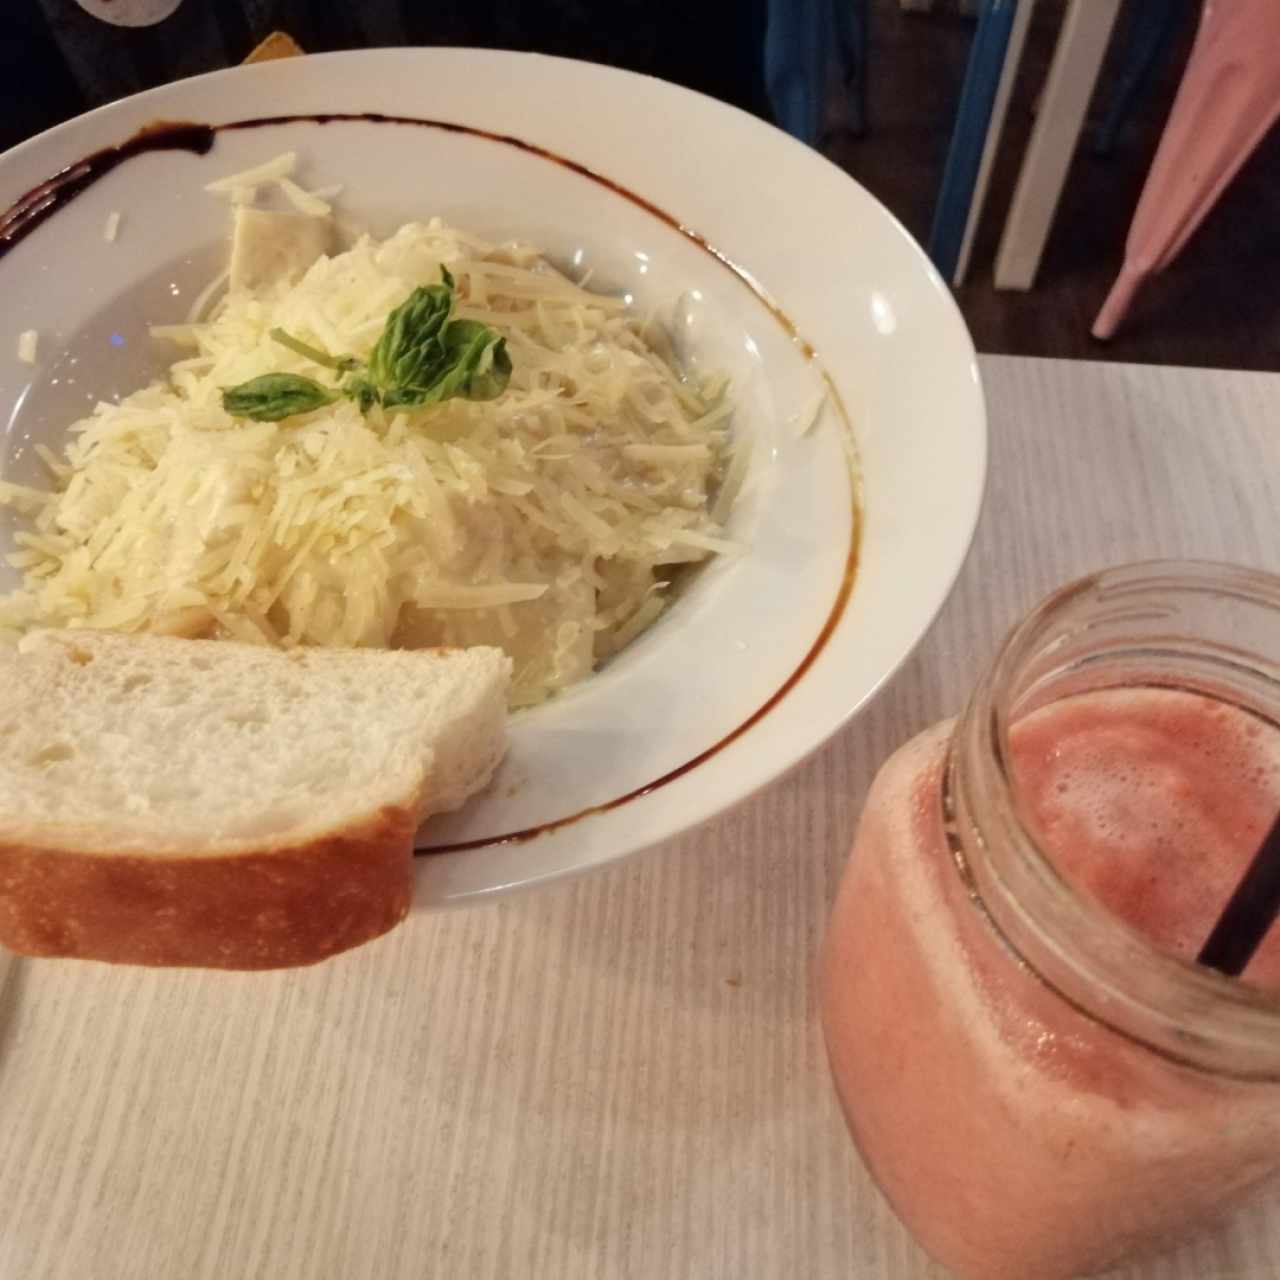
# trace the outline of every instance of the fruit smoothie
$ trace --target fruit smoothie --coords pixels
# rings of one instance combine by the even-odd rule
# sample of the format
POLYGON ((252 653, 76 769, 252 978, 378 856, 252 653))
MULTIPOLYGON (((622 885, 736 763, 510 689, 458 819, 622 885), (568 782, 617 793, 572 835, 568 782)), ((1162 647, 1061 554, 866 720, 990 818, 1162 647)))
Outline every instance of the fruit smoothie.
MULTIPOLYGON (((926 1249, 963 1276, 993 1280, 1051 1280, 1097 1270, 1218 1215, 1270 1174, 1280 1155, 1280 1087, 1179 1064, 1071 1005, 1011 951, 962 878, 944 827, 941 785, 952 725, 927 730, 888 760, 872 787, 824 944, 821 971, 823 1017, 832 1072, 855 1142, 895 1209, 926 1249)), ((1024 825, 1061 876, 1102 910, 1120 918, 1162 951, 1191 961, 1280 808, 1280 732, 1246 711, 1195 693, 1153 687, 1074 693, 1012 723, 1010 767, 1024 825)), ((1280 992, 1280 926, 1258 952, 1242 980, 1280 992)))

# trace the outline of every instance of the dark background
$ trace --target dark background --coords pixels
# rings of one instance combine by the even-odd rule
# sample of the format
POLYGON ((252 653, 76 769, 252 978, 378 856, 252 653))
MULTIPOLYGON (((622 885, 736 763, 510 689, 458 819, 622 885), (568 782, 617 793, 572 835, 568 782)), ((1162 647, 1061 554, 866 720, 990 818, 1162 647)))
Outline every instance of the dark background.
MULTIPOLYGON (((762 70, 767 0, 689 0, 675 8, 653 0, 434 0, 350 0, 186 0, 174 15, 155 27, 129 30, 94 20, 70 0, 0 0, 0 149, 95 105, 166 81, 239 62, 268 32, 284 29, 309 51, 398 44, 463 45, 534 50, 601 62, 664 77, 769 117, 762 70)), ((1280 130, 1264 142, 1181 258, 1141 294, 1120 337, 1105 346, 1089 338, 1088 328, 1120 264, 1124 237, 1194 34, 1194 5, 1113 155, 1101 160, 1089 151, 1091 132, 1106 107, 1115 68, 1105 67, 1086 136, 1074 163, 1036 287, 1028 293, 996 292, 990 283, 995 247, 1033 119, 1032 105, 1051 58, 1065 0, 1042 0, 1036 14, 968 282, 957 294, 980 351, 1280 370, 1280 130)), ((857 139, 849 133, 843 89, 832 87, 821 150, 881 199, 921 241, 927 234, 974 24, 940 0, 933 15, 902 13, 896 0, 872 0, 868 134, 857 139)))
POLYGON ((113 26, 86 13, 72 0, 3 0, 4 21, 0 23, 0 71, 7 101, 0 117, 0 146, 4 147, 88 108, 161 83, 238 63, 272 30, 285 30, 308 52, 397 45, 451 45, 532 50, 595 61, 656 75, 766 115, 761 67, 766 0, 695 0, 674 12, 659 0, 314 0, 185 0, 173 15, 155 26, 133 29, 113 26))

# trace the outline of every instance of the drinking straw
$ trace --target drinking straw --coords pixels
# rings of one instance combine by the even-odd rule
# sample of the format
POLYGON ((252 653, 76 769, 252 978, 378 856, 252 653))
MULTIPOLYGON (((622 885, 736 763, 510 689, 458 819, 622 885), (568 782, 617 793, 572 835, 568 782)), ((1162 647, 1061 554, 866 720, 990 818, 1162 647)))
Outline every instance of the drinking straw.
POLYGON ((1254 856, 1197 957, 1198 962, 1230 976, 1240 976, 1280 913, 1280 816, 1278 816, 1254 856))

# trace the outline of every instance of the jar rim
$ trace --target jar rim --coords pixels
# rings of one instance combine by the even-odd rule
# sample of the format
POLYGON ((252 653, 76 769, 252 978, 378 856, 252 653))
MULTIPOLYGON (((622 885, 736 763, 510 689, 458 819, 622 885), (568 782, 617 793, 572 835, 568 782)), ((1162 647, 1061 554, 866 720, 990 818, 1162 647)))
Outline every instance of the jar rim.
MULTIPOLYGON (((1130 1039, 1186 1065, 1224 1075, 1252 1079, 1280 1079, 1280 993, 1273 994, 1164 951, 1069 881, 1036 835, 1013 770, 1010 733, 1015 709, 1003 694, 1015 687, 1018 670, 1057 618, 1081 598, 1092 596, 1123 604, 1125 596, 1154 589, 1226 595, 1274 610, 1280 628, 1280 577, 1263 571, 1207 561, 1154 560, 1102 570, 1065 585, 1041 601, 1006 637, 987 673, 979 682, 955 732, 967 759, 985 760, 982 782, 999 818, 985 820, 979 855, 985 864, 977 892, 994 926, 1030 968, 1079 1010, 1130 1039)), ((1257 656, 1257 666, 1280 691, 1280 666, 1257 656)))

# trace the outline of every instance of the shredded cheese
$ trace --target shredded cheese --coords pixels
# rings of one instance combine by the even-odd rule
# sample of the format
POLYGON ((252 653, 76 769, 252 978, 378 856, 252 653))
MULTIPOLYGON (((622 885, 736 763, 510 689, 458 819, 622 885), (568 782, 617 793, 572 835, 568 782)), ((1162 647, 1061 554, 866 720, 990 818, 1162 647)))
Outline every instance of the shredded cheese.
POLYGON ((25 330, 18 335, 16 355, 18 360, 24 363, 31 364, 36 364, 38 345, 38 333, 34 330, 25 330))
MULTIPOLYGON (((23 527, 10 562, 24 572, 23 588, 0 601, 0 627, 65 625, 232 637, 256 643, 339 645, 499 644, 516 658, 513 703, 533 703, 579 678, 653 623, 666 605, 662 588, 680 566, 735 549, 722 527, 746 466, 746 446, 729 447, 730 404, 724 382, 692 385, 648 343, 622 299, 588 292, 554 270, 528 245, 494 246, 436 220, 404 227, 384 243, 365 237, 344 253, 318 258, 299 280, 252 293, 232 290, 203 315, 225 274, 198 299, 188 323, 152 329, 186 347, 165 378, 75 423, 63 457, 50 457, 51 491, 0 484, 0 503, 11 505, 23 527), (331 386, 335 375, 269 338, 275 325, 326 351, 366 359, 389 314, 416 285, 438 281, 444 265, 456 279, 460 316, 494 324, 507 339, 514 372, 505 394, 491 402, 453 400, 424 408, 362 411, 349 399, 277 424, 233 419, 222 407, 221 390, 267 372, 297 372, 331 386)), ((289 155, 210 185, 224 195, 290 179, 296 158, 289 155)))
POLYGON ((224 177, 206 185, 205 189, 208 193, 229 195, 238 190, 292 176, 297 166, 297 152, 285 152, 257 166, 224 177))
POLYGON ((283 193, 299 212, 316 217, 328 217, 332 211, 330 204, 316 194, 308 192, 289 178, 283 176, 276 182, 283 193))
POLYGON ((108 215, 104 227, 103 235, 106 242, 113 243, 117 238, 121 221, 121 215, 119 211, 111 211, 108 215))

